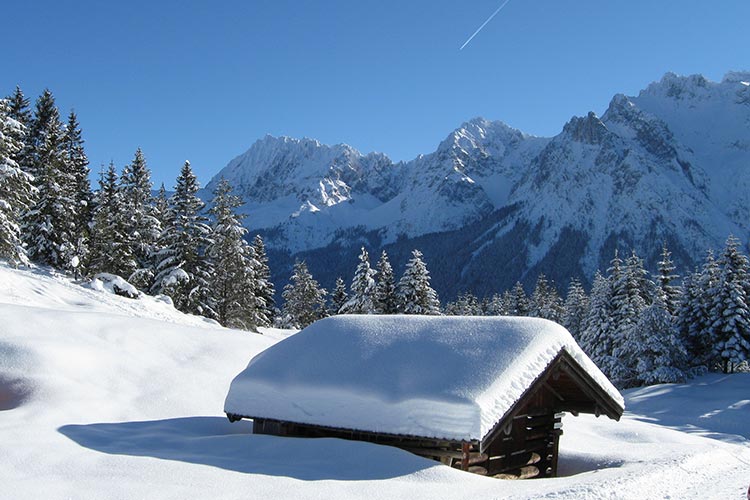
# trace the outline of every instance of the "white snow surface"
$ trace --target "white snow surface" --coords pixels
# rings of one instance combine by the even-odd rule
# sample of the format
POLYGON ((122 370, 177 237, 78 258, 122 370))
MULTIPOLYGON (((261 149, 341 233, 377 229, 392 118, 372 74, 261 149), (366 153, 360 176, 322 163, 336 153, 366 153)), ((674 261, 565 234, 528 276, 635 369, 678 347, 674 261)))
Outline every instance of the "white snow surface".
POLYGON ((251 434, 249 422, 228 423, 221 408, 231 380, 249 360, 291 332, 264 330, 262 335, 223 329, 198 317, 182 315, 166 303, 146 296, 134 300, 92 290, 46 272, 21 271, 0 267, 0 499, 172 499, 199 498, 224 499, 468 499, 472 498, 547 499, 744 499, 750 478, 750 374, 711 375, 678 385, 661 385, 625 392, 627 409, 620 423, 587 415, 565 418, 560 453, 560 478, 523 481, 502 481, 465 473, 391 447, 332 439, 295 439, 251 434))
POLYGON ((561 351, 566 350, 618 404, 624 405, 622 396, 578 346, 565 328, 551 321, 536 318, 494 317, 342 315, 323 319, 258 355, 233 381, 225 405, 228 413, 349 429, 455 440, 481 440, 488 434, 561 351))

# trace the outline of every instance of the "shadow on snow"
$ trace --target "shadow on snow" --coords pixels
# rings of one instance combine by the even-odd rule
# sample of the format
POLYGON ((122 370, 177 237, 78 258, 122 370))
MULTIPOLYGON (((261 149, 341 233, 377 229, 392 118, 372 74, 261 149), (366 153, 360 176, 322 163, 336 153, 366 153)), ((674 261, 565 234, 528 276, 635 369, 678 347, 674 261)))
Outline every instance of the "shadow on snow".
POLYGON ((223 417, 186 417, 163 420, 69 425, 58 428, 59 432, 80 445, 103 453, 164 459, 211 466, 238 472, 289 477, 302 480, 368 480, 387 479, 406 475, 435 466, 436 462, 424 459, 395 448, 367 443, 328 438, 311 439, 291 438, 252 434, 252 423, 245 421, 231 424, 223 417))
POLYGON ((717 440, 733 443, 746 443, 750 437, 750 390, 750 374, 741 373, 728 375, 711 374, 696 378, 687 384, 663 384, 625 391, 626 410, 635 419, 671 427, 684 432, 698 434, 717 440))

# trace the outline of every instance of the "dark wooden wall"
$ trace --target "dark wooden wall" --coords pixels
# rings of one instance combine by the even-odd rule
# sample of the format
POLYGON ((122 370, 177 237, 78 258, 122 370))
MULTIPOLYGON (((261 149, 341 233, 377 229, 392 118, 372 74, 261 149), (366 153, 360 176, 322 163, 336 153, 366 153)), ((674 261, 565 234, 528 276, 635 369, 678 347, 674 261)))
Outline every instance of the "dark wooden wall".
POLYGON ((488 459, 485 465, 488 475, 510 478, 554 477, 557 473, 559 438, 562 433, 561 414, 556 413, 556 396, 548 389, 542 386, 527 402, 514 417, 510 426, 505 428, 486 448, 488 459))

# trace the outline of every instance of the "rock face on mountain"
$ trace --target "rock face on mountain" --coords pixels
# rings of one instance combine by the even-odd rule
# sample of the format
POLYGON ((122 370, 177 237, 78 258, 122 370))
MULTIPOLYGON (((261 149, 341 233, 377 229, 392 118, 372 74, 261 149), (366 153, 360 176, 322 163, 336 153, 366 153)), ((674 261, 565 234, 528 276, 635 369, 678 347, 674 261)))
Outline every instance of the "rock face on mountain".
POLYGON ((276 261, 277 278, 283 281, 294 258, 304 258, 323 284, 330 285, 337 275, 351 276, 358 247, 365 244, 372 252, 384 247, 394 258, 397 269, 413 247, 421 248, 430 266, 436 287, 447 299, 465 289, 481 295, 509 288, 517 279, 529 285, 542 271, 563 287, 572 276, 588 281, 597 268, 605 268, 616 247, 627 253, 633 247, 652 267, 665 241, 684 271, 693 267, 708 248, 719 248, 730 233, 747 241, 750 216, 750 73, 733 72, 717 83, 698 76, 682 77, 669 73, 634 97, 616 95, 601 118, 592 113, 571 119, 554 138, 532 137, 501 123, 475 118, 452 132, 433 152, 408 162, 392 163, 384 154, 363 155, 347 145, 325 146, 314 140, 266 137, 229 163, 206 187, 209 192, 220 177, 228 178, 245 199, 249 229, 263 233, 276 261))

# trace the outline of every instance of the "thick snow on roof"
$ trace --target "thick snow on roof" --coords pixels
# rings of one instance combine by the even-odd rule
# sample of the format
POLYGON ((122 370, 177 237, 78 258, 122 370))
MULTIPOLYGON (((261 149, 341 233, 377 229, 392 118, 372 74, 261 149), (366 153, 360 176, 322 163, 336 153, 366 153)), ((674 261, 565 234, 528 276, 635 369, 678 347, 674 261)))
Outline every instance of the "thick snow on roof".
POLYGON ((566 329, 553 322, 535 318, 483 317, 386 316, 346 315, 321 320, 256 356, 232 383, 225 404, 225 411, 232 414, 367 431, 460 440, 482 439, 496 424, 562 350, 567 351, 596 382, 620 405, 624 406, 622 397, 590 359, 582 352, 566 329))

